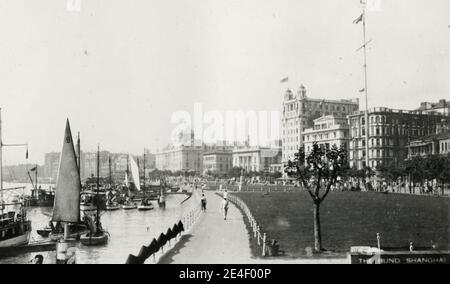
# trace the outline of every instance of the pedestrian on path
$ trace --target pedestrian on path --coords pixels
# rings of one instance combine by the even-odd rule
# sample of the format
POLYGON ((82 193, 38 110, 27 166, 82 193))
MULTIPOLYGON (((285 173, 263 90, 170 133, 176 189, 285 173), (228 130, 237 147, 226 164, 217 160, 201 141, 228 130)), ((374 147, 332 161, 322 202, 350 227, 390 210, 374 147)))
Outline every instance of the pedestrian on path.
POLYGON ((202 194, 201 203, 201 207, 203 212, 206 212, 206 198, 204 194, 202 194))
POLYGON ((222 208, 224 219, 225 221, 227 217, 229 203, 227 199, 228 198, 223 198, 222 203, 222 208))

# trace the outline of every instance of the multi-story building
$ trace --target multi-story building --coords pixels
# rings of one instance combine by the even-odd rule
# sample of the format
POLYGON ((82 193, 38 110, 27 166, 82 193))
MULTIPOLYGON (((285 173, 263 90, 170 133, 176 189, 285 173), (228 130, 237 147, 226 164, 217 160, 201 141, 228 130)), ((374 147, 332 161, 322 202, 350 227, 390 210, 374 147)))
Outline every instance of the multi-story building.
POLYGON ((436 112, 441 113, 445 115, 450 115, 450 106, 449 102, 444 99, 442 99, 437 102, 438 103, 426 102, 422 102, 420 106, 417 110, 423 111, 426 112, 436 112))
POLYGON ((321 147, 325 147, 327 146, 331 147, 334 145, 338 147, 344 147, 347 151, 350 139, 349 128, 346 117, 336 117, 332 115, 328 116, 324 116, 314 120, 314 127, 305 130, 303 136, 304 134, 304 148, 307 153, 311 151, 314 143, 317 143, 321 147))
POLYGON ((203 173, 203 160, 204 146, 184 146, 184 145, 176 147, 169 145, 161 151, 157 152, 155 157, 156 161, 156 168, 160 170, 169 170, 173 172, 178 171, 194 171, 198 173, 203 173))
POLYGON ((47 153, 45 154, 44 163, 44 173, 45 177, 49 178, 54 181, 56 181, 59 167, 60 157, 60 153, 58 152, 53 152, 51 153, 47 153))
POLYGON ((314 127, 314 119, 324 116, 333 115, 336 117, 345 117, 350 114, 359 109, 359 100, 355 99, 345 100, 347 99, 335 100, 315 99, 306 97, 306 88, 302 85, 295 96, 290 89, 286 91, 283 103, 282 128, 282 161, 285 162, 293 158, 298 149, 303 146, 304 140, 304 131, 308 128, 314 127))
POLYGON ((234 167, 238 167, 242 168, 248 172, 269 171, 272 164, 281 164, 281 148, 251 147, 244 148, 235 148, 232 153, 233 164, 231 165, 234 167))
POLYGON ((408 150, 408 160, 416 156, 420 156, 424 157, 430 155, 446 155, 450 153, 450 131, 446 132, 418 138, 410 141, 407 146, 408 150))
POLYGON ((408 160, 416 156, 441 155, 446 155, 450 153, 450 117, 446 118, 441 120, 441 122, 438 126, 435 134, 422 137, 416 139, 410 140, 407 146, 408 150, 408 160))
POLYGON ((214 151, 208 151, 203 154, 203 172, 205 173, 209 172, 223 174, 229 171, 232 167, 232 150, 216 150, 214 151))
POLYGON ((349 144, 349 159, 351 167, 355 166, 359 169, 366 167, 366 154, 368 154, 369 163, 368 167, 375 168, 379 163, 390 162, 396 164, 406 159, 408 154, 407 144, 409 140, 435 133, 436 129, 445 115, 438 113, 430 113, 423 111, 396 110, 383 107, 377 108, 369 109, 368 113, 369 121, 368 142, 368 153, 366 153, 366 137, 367 133, 365 123, 365 111, 359 111, 348 116, 351 140, 349 144))

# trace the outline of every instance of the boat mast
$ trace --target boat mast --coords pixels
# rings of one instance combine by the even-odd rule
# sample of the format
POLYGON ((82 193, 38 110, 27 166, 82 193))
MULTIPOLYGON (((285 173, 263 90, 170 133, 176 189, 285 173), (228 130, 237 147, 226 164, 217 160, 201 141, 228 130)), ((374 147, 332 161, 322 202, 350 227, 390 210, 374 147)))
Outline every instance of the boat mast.
POLYGON ((36 189, 38 189, 38 166, 36 163, 35 167, 36 167, 35 173, 36 185, 36 189))
POLYGON ((80 136, 80 132, 78 132, 77 143, 78 160, 78 170, 80 178, 81 181, 81 151, 80 136))
POLYGON ((145 203, 145 157, 146 157, 145 153, 145 149, 144 147, 143 163, 143 200, 145 203))
POLYGON ((128 190, 128 195, 130 198, 131 191, 130 193, 129 180, 128 182, 129 176, 129 154, 127 154, 127 165, 126 174, 127 178, 126 182, 126 186, 128 190))
POLYGON ((99 172, 100 164, 100 149, 98 144, 97 159, 97 182, 97 199, 96 210, 97 208, 96 221, 97 231, 98 233, 99 225, 99 217, 100 209, 99 211, 100 206, 99 187, 100 182, 99 181, 99 176, 100 170, 99 172))
POLYGON ((112 188, 112 175, 111 160, 111 156, 108 157, 109 169, 109 179, 110 191, 112 188))
POLYGON ((1 107, 0 110, 0 203, 1 201, 0 207, 0 211, 3 217, 4 209, 4 205, 3 186, 3 177, 2 158, 3 143, 2 140, 2 130, 1 111, 1 107))

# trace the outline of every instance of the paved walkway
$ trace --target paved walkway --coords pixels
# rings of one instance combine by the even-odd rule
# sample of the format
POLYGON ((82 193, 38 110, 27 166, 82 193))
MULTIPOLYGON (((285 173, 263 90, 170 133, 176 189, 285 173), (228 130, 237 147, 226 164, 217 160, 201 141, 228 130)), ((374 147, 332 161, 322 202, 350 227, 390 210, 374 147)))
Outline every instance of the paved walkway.
POLYGON ((178 244, 166 255, 160 261, 160 263, 191 264, 220 264, 224 263, 235 264, 237 263, 241 264, 252 263, 256 260, 251 259, 251 253, 249 241, 249 236, 245 226, 243 216, 240 212, 234 205, 230 203, 227 220, 223 219, 221 207, 221 198, 214 193, 205 191, 207 202, 207 209, 194 226, 191 231, 184 235, 178 244))
POLYGON ((335 259, 295 259, 277 258, 257 259, 251 256, 249 235, 244 222, 244 218, 240 211, 230 202, 227 220, 223 220, 223 214, 221 208, 221 198, 214 193, 204 191, 207 198, 207 210, 188 233, 182 236, 182 239, 176 244, 172 250, 161 258, 159 263, 166 264, 172 263, 175 264, 325 264, 336 263, 343 264, 347 263, 347 259, 343 258, 335 259))

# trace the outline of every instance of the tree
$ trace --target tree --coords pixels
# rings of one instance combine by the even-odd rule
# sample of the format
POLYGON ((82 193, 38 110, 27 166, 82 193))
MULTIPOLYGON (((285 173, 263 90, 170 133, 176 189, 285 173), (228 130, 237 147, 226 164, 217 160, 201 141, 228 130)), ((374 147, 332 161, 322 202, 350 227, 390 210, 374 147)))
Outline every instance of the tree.
POLYGON ((330 192, 331 187, 337 180, 338 176, 343 175, 347 162, 347 151, 343 148, 337 148, 334 144, 331 150, 328 145, 323 148, 314 142, 312 150, 309 154, 306 154, 302 146, 296 154, 294 161, 288 161, 285 171, 289 176, 297 179, 304 187, 312 198, 313 202, 314 232, 314 239, 315 241, 314 248, 316 252, 323 251, 322 246, 320 220, 320 206, 330 192))
POLYGON ((445 183, 450 183, 450 154, 449 154, 445 157, 441 157, 442 169, 440 173, 438 174, 437 178, 441 183, 441 194, 444 195, 445 183))

